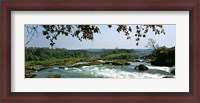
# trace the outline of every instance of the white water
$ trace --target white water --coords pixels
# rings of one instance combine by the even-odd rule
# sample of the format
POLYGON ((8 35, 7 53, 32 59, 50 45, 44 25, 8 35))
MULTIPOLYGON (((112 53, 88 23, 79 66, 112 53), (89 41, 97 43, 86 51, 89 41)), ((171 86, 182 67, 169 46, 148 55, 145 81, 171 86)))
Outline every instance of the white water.
POLYGON ((38 72, 36 78, 44 78, 51 74, 55 73, 60 74, 62 78, 158 78, 169 77, 173 78, 176 76, 170 73, 170 71, 175 68, 173 67, 165 67, 151 66, 151 64, 150 63, 140 62, 130 62, 131 65, 125 66, 121 66, 103 65, 98 65, 84 66, 80 68, 70 68, 72 67, 67 68, 67 67, 63 70, 58 69, 58 65, 57 67, 55 66, 46 70, 45 70, 38 72), (141 72, 141 71, 133 69, 136 68, 134 67, 140 64, 143 64, 147 66, 149 69, 146 71, 141 72), (50 72, 48 71, 53 70, 50 72))
POLYGON ((151 74, 144 72, 135 72, 123 71, 119 69, 108 69, 104 67, 88 66, 84 66, 86 67, 82 67, 85 69, 80 68, 82 69, 76 69, 79 71, 93 74, 97 76, 101 76, 111 78, 162 78, 162 75, 158 74, 151 74))

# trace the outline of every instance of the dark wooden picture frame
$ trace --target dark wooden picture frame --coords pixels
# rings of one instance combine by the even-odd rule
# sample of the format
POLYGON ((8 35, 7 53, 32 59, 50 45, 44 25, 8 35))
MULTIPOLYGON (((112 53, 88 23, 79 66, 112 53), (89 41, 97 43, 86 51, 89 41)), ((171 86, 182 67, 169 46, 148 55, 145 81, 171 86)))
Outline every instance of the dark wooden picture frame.
POLYGON ((127 102, 136 103, 167 103, 171 102, 182 103, 200 103, 200 80, 199 57, 199 30, 200 26, 199 21, 200 15, 199 11, 200 1, 198 0, 83 0, 21 0, 2 0, 1 3, 1 17, 0 40, 0 58, 1 56, 0 65, 0 92, 1 96, 0 101, 4 103, 11 102, 68 102, 72 103, 77 102, 83 103, 84 102, 89 102, 93 103, 98 102, 116 102, 123 103, 127 102), (11 34, 11 11, 98 11, 160 11, 189 11, 189 28, 190 32, 189 37, 189 50, 189 66, 190 75, 189 78, 189 92, 127 92, 89 92, 52 92, 21 92, 19 93, 15 92, 11 92, 11 64, 12 66, 11 59, 11 34))

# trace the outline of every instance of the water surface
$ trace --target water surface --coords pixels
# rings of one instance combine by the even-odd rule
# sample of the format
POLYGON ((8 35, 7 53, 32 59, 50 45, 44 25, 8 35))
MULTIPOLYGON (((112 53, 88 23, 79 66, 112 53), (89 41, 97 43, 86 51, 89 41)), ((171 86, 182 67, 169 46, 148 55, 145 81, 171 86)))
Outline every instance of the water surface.
MULTIPOLYGON (((167 67, 153 66, 149 63, 143 62, 128 62, 131 64, 129 65, 116 66, 112 65, 101 65, 103 64, 97 65, 83 66, 79 68, 71 67, 72 65, 59 65, 51 66, 46 69, 40 71, 32 72, 37 75, 33 78, 46 78, 50 75, 55 74, 60 74, 61 76, 61 78, 161 78, 166 77, 175 78, 175 74, 174 76, 171 72, 171 70, 175 68, 173 67, 167 67), (141 71, 134 69, 135 67, 136 66, 140 64, 143 64, 147 66, 149 69, 145 71, 141 71), (62 69, 60 69, 60 67, 65 67, 62 69)), ((87 62, 79 62, 75 64, 74 63, 73 66, 79 64, 87 64, 87 62)))

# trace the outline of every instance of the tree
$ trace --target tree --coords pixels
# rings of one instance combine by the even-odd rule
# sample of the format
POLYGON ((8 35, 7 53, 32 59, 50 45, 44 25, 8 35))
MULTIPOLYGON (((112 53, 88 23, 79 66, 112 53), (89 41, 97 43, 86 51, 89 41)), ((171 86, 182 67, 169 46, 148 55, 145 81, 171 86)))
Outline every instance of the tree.
POLYGON ((156 51, 155 49, 154 52, 152 54, 156 55, 152 61, 151 62, 152 65, 161 66, 174 66, 175 64, 175 47, 168 48, 164 46, 163 47, 159 47, 156 51))
MULTIPOLYGON (((56 38, 60 35, 64 35, 67 36, 72 35, 70 36, 75 37, 79 39, 80 41, 85 40, 93 40, 94 38, 93 34, 94 35, 96 33, 101 33, 99 28, 98 25, 26 25, 25 28, 27 29, 28 33, 31 37, 30 38, 26 44, 28 44, 34 35, 37 34, 37 29, 39 26, 43 28, 42 33, 46 38, 46 39, 50 41, 50 45, 53 46, 54 46, 55 42, 54 41, 58 39, 56 38)), ((134 40, 138 41, 136 43, 136 45, 139 45, 139 42, 142 37, 145 38, 147 33, 151 30, 156 34, 154 35, 161 34, 165 34, 165 33, 164 29, 162 25, 135 25, 136 32, 132 34, 137 38, 134 40)), ((129 25, 107 25, 108 28, 112 28, 113 26, 117 26, 117 27, 116 31, 120 33, 121 32, 123 32, 127 39, 131 39, 130 35, 132 32, 133 26, 129 25)))
POLYGON ((155 43, 157 42, 153 39, 151 38, 147 40, 149 41, 148 42, 146 46, 144 47, 148 47, 155 50, 159 48, 159 45, 155 43))

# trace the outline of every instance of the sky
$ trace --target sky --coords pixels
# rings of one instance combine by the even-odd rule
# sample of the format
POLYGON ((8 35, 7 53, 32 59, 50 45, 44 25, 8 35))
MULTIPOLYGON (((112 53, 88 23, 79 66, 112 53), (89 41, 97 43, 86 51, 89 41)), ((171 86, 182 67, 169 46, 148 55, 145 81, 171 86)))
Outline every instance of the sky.
MULTIPOLYGON (((54 44, 53 48, 57 48, 76 49, 113 49, 117 47, 117 48, 122 49, 150 49, 144 46, 146 46, 147 45, 149 37, 150 38, 154 39, 159 46, 173 47, 176 43, 176 25, 163 25, 164 29, 166 34, 155 35, 155 33, 150 30, 149 31, 146 35, 146 38, 141 38, 141 39, 138 46, 136 46, 135 36, 136 30, 135 25, 131 25, 133 30, 131 34, 130 33, 131 39, 127 39, 123 32, 119 33, 116 30, 116 26, 114 26, 110 29, 106 26, 108 25, 97 25, 102 33, 94 34, 94 40, 85 40, 81 41, 76 38, 72 37, 71 35, 67 36, 62 35, 58 36, 57 41, 55 41, 55 46, 54 44)), ((45 38, 46 37, 42 35, 42 28, 40 27, 36 30, 38 31, 37 33, 26 46, 27 47, 47 47, 51 48, 51 47, 49 43, 51 42, 45 38)), ((24 44, 29 40, 31 36, 27 34, 29 33, 27 31, 24 27, 24 34, 25 39, 24 44)))

